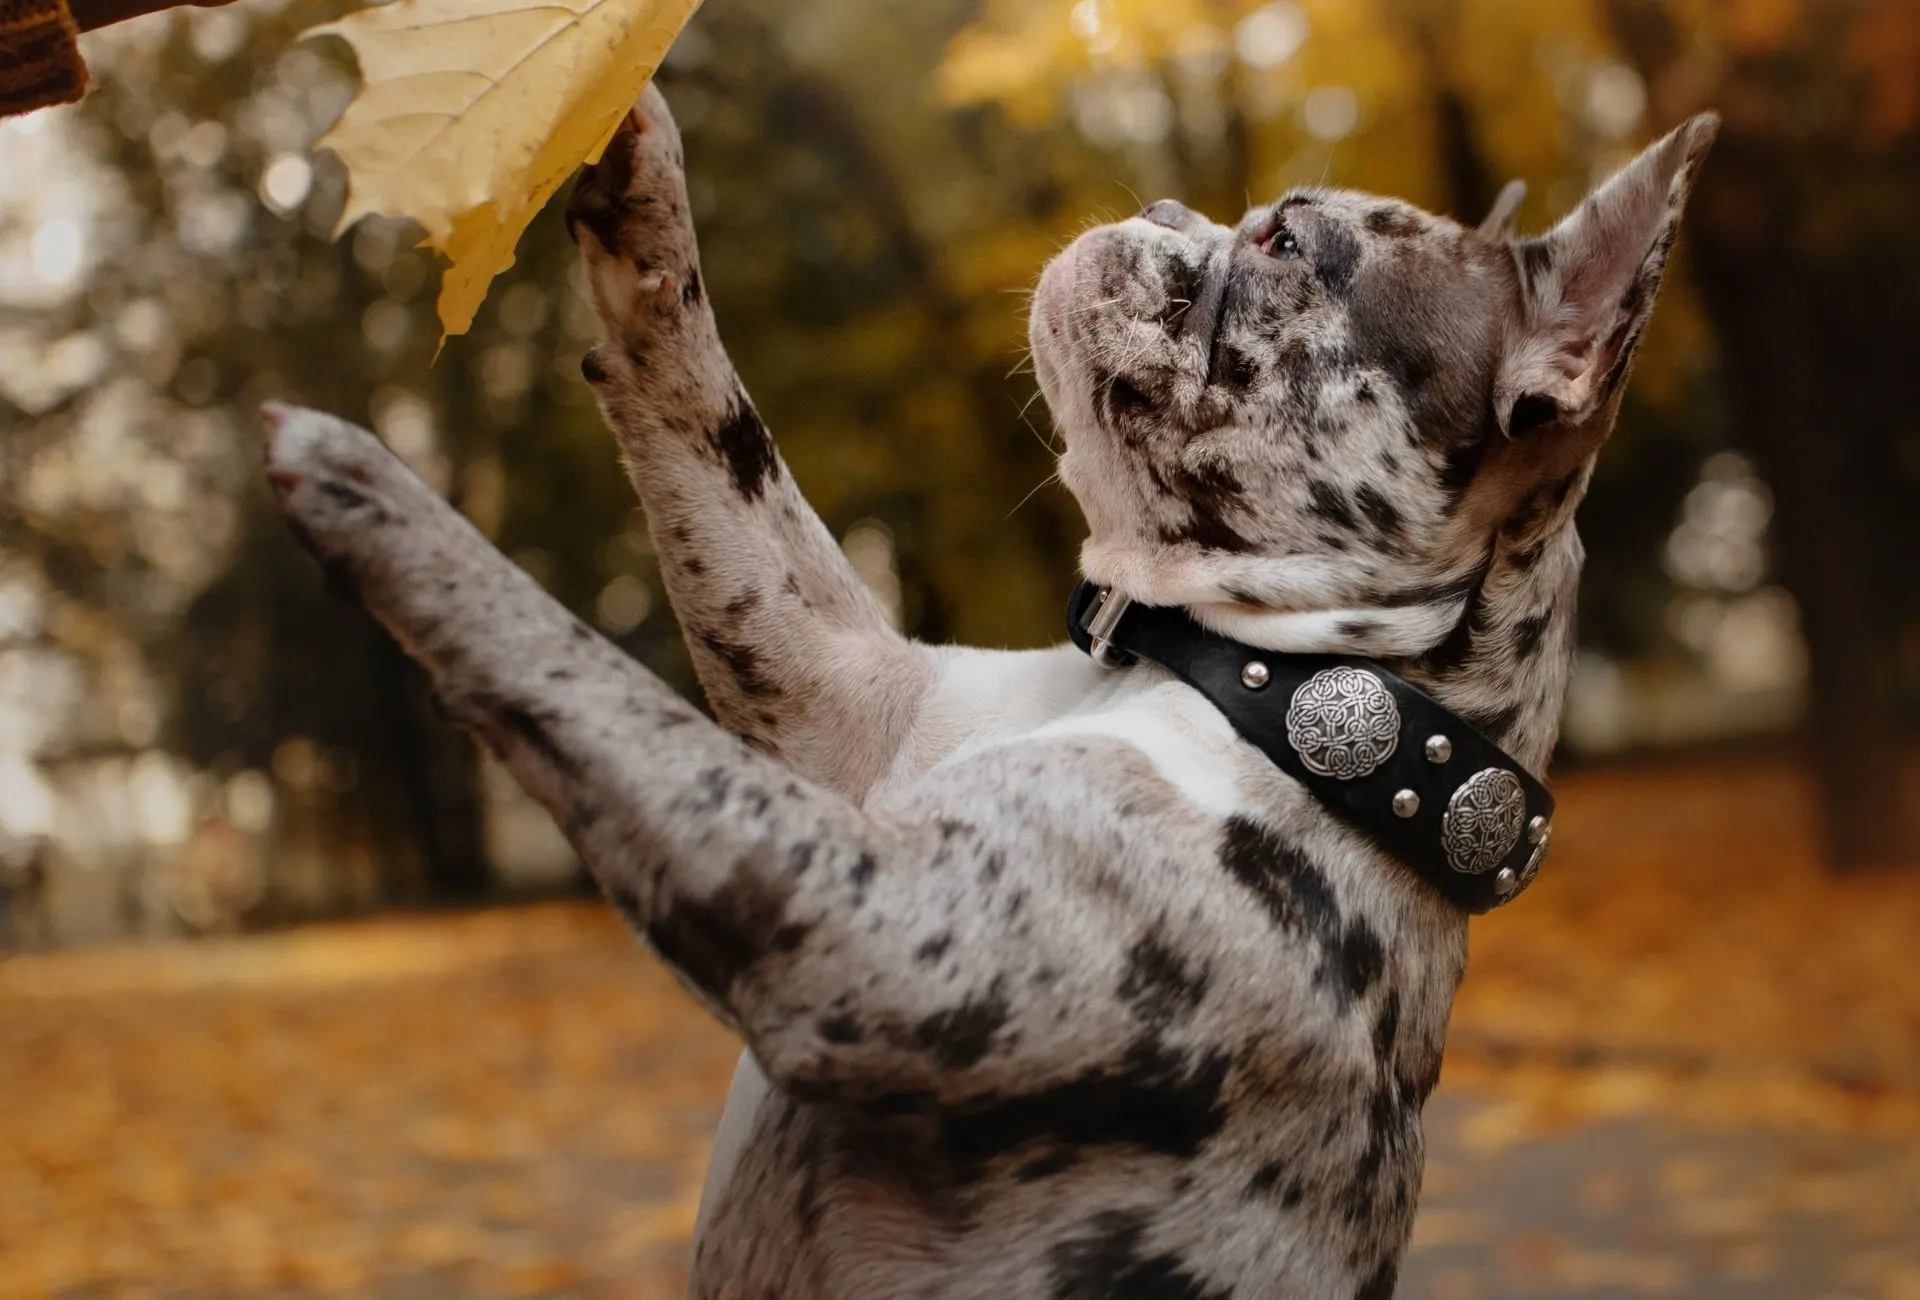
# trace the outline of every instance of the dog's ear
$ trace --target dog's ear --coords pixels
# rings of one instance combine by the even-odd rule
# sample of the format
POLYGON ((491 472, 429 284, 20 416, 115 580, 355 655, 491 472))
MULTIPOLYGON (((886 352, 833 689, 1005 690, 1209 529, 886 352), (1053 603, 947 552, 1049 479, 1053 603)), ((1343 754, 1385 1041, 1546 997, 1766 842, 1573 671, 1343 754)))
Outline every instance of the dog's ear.
POLYGON ((1494 202, 1491 209, 1478 228, 1478 234, 1493 239, 1507 239, 1513 235, 1515 219, 1520 205, 1525 198, 1527 187, 1524 181, 1516 179, 1508 182, 1494 202))
POLYGON ((1521 284, 1521 315, 1509 337, 1494 391, 1494 409, 1502 431, 1511 437, 1550 423, 1580 428, 1600 414, 1617 395, 1656 296, 1694 177, 1720 123, 1717 114, 1698 115, 1646 150, 1591 195, 1547 235, 1512 243, 1521 284))

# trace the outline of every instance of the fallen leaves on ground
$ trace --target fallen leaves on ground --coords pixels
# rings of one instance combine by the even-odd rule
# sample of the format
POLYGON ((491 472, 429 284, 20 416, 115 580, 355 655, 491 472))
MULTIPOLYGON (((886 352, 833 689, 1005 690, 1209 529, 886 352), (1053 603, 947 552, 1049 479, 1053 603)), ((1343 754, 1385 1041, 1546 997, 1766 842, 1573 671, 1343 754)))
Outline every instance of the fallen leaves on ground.
MULTIPOLYGON (((195 945, 50 954, 0 963, 0 1060, 6 1061, 0 1144, 0 1296, 678 1296, 700 1180, 736 1048, 603 908, 584 903, 378 920, 195 945)), ((1477 923, 1442 1087, 1430 1112, 1434 1154, 1403 1300, 1545 1295, 1832 1296, 1903 1300, 1920 1295, 1920 967, 1920 874, 1832 878, 1814 866, 1810 794, 1791 769, 1759 762, 1583 774, 1563 782, 1555 851, 1538 886, 1519 904, 1477 923)))
POLYGON ((1526 1137, 1538 1122, 1684 1112, 1702 1122, 1833 1126, 1920 1133, 1920 869, 1836 874, 1819 865, 1814 791, 1802 771, 1783 763, 1748 759, 1586 774, 1565 782, 1552 851, 1539 883, 1522 900, 1473 924, 1469 972, 1456 1002, 1446 1068, 1456 1085, 1494 1079, 1512 1102, 1512 1136, 1526 1137))
POLYGON ((697 1190, 736 1048, 602 908, 579 904, 357 923, 191 947, 55 955, 0 964, 0 1058, 7 1062, 0 1146, 0 1297, 45 1296, 91 1287, 116 1296, 164 1286, 166 1294, 663 1297, 678 1294, 697 1190))
POLYGON ((520 235, 565 179, 582 163, 596 160, 700 0, 396 0, 360 10, 308 33, 338 35, 352 46, 361 68, 362 89, 318 145, 336 151, 349 173, 349 191, 339 230, 372 213, 414 218, 426 231, 426 244, 450 257, 437 304, 444 334, 465 334, 494 277, 512 265, 520 235))

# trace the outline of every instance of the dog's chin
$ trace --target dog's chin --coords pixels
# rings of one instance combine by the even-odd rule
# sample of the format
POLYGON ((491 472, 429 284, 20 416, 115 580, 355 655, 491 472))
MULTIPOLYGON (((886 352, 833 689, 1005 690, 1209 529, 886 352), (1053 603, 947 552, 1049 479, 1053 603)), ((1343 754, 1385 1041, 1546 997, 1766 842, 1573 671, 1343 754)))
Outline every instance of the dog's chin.
POLYGON ((1385 659, 1410 658, 1431 650, 1453 630, 1463 612, 1465 596, 1408 606, 1382 606, 1364 597, 1337 556, 1228 554, 1192 545, 1162 543, 1148 538, 1104 535, 1097 529, 1082 548, 1081 567, 1088 580, 1148 605, 1185 608, 1201 625, 1252 646, 1284 653, 1346 654, 1385 659))
POLYGON ((1059 347, 1065 344, 1067 323, 1074 311, 1080 259, 1080 243, 1071 244, 1048 263, 1043 271, 1032 298, 1029 325, 1030 342, 1037 352, 1044 346, 1059 347))

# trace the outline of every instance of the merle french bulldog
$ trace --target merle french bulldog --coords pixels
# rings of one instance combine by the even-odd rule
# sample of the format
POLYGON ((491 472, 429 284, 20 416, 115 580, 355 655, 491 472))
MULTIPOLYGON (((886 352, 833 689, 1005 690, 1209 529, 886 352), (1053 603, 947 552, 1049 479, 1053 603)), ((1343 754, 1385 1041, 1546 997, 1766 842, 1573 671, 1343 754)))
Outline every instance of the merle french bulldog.
MULTIPOLYGON (((690 1293, 701 1300, 1385 1300, 1409 1238, 1423 1166, 1422 1108, 1438 1076, 1451 1000, 1466 961, 1467 913, 1250 744, 1205 694, 1151 661, 1107 668, 1072 646, 1020 654, 918 644, 896 633, 795 485, 723 350, 700 277, 676 127, 650 88, 567 207, 606 335, 583 362, 649 517, 665 579, 719 727, 556 605, 365 433, 323 415, 276 407, 268 473, 297 532, 433 672, 439 693, 552 811, 621 913, 746 1046, 717 1139, 696 1233, 690 1293)), ((1551 752, 1570 665, 1580 548, 1573 521, 1654 301, 1692 179, 1717 127, 1709 115, 1658 141, 1544 237, 1515 238, 1509 201, 1476 230, 1393 200, 1326 188, 1292 192, 1227 228, 1170 201, 1081 236, 1044 270, 1030 319, 1037 374, 1065 444, 1060 470, 1091 526, 1082 567, 1099 586, 1267 652, 1364 655, 1425 692, 1537 775, 1551 752)))

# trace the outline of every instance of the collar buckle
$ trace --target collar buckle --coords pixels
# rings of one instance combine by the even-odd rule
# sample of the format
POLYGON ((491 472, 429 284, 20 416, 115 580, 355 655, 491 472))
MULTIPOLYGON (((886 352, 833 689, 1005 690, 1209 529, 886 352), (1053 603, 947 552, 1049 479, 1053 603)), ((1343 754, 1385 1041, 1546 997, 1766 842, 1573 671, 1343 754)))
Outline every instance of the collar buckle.
POLYGON ((1109 669, 1121 667, 1131 662, 1132 656, 1114 645, 1112 639, 1122 618, 1133 603, 1131 598, 1108 587, 1098 588, 1098 594, 1084 617, 1083 626, 1091 640, 1089 654, 1098 665, 1109 669))

